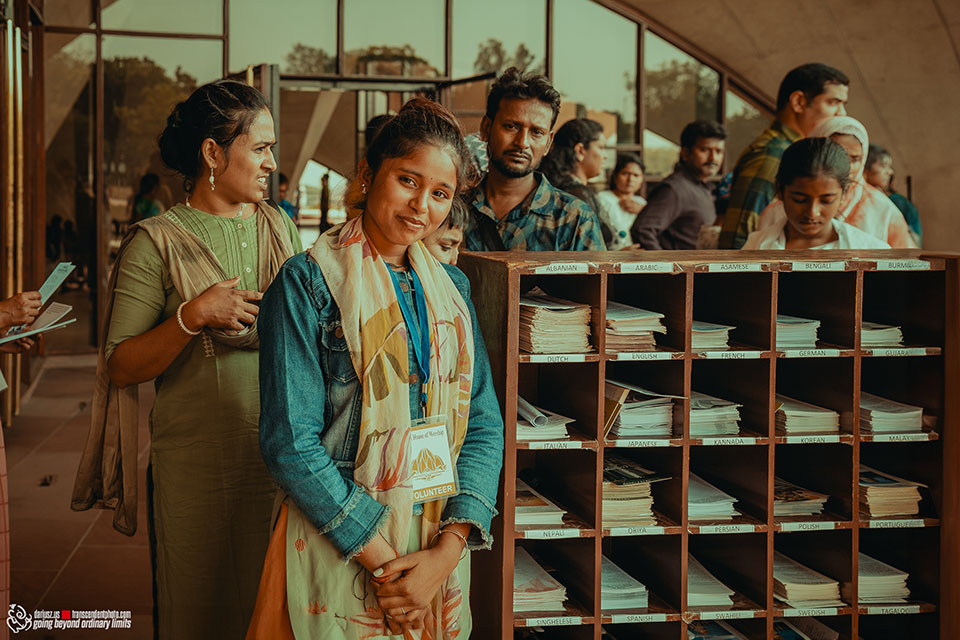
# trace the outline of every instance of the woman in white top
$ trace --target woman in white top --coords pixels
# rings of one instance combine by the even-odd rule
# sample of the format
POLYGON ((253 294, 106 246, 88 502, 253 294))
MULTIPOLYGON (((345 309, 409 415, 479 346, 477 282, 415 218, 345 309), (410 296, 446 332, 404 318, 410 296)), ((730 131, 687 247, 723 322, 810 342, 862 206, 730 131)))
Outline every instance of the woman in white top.
POLYGON ((643 197, 637 195, 643 184, 645 167, 639 155, 632 153, 618 154, 616 165, 610 179, 610 189, 600 192, 597 196, 600 207, 598 214, 601 222, 609 231, 612 239, 607 242, 608 251, 634 248, 630 234, 630 229, 634 221, 647 202, 643 197))
POLYGON ((742 249, 789 249, 794 250, 817 249, 885 249, 891 247, 886 242, 838 219, 845 193, 850 184, 850 161, 845 149, 827 137, 804 139, 793 144, 783 154, 776 178, 778 194, 785 214, 785 220, 779 225, 772 225, 751 233, 742 249))

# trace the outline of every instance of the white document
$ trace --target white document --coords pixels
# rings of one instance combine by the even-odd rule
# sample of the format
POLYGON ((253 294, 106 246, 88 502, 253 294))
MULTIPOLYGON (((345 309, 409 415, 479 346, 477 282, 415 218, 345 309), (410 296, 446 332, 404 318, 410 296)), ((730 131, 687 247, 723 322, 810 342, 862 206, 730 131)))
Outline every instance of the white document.
POLYGON ((713 575, 691 555, 688 555, 688 606, 715 606, 728 607, 733 604, 732 596, 736 593, 724 584, 713 575))

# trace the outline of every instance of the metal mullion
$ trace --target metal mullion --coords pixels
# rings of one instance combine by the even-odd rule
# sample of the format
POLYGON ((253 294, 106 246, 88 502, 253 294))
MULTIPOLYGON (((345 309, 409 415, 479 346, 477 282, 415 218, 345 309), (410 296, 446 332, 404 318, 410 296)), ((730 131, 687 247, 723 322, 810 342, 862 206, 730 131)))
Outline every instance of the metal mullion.
POLYGON ((642 150, 643 136, 646 122, 645 101, 645 89, 646 85, 644 52, 646 32, 646 24, 643 22, 638 22, 637 50, 636 54, 637 62, 637 74, 635 82, 636 104, 636 126, 635 143, 640 144, 642 150))
POLYGON ((452 31, 453 11, 452 4, 453 0, 445 0, 444 8, 445 12, 445 26, 444 59, 444 67, 445 76, 449 78, 453 76, 452 69, 452 31))
POLYGON ((344 2, 347 0, 339 0, 337 4, 336 51, 336 74, 343 77, 345 69, 344 42, 344 2))
MULTIPOLYGON (((95 126, 93 139, 94 153, 94 191, 96 195, 95 218, 97 226, 96 233, 96 251, 95 272, 88 275, 99 283, 106 281, 101 276, 101 270, 106 268, 107 252, 103 250, 104 242, 104 227, 103 223, 106 212, 104 204, 105 187, 104 182, 104 145, 102 141, 104 133, 105 77, 102 50, 102 30, 98 29, 101 24, 102 0, 97 0, 98 6, 97 14, 98 36, 96 40, 95 93, 95 126)), ((101 285, 97 287, 96 305, 94 311, 94 335, 99 335, 99 323, 104 311, 106 293, 101 285)))
POLYGON ((132 30, 100 29, 97 33, 102 36, 152 37, 161 38, 197 40, 226 40, 223 34, 219 35, 191 34, 171 32, 157 32, 132 30))
POLYGON ((222 30, 221 34, 223 38, 222 45, 222 76, 225 77, 229 74, 229 0, 223 0, 222 8, 223 12, 222 21, 222 30))
POLYGON ((554 0, 546 0, 546 31, 545 54, 545 61, 544 65, 545 73, 548 79, 553 80, 553 42, 554 30, 553 26, 554 8, 554 0))

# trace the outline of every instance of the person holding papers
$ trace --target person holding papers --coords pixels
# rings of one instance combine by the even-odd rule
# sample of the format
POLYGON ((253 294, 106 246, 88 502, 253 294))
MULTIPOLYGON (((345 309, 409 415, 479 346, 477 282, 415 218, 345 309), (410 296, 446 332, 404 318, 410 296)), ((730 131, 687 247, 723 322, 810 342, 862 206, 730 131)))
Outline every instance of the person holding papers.
POLYGON ((471 158, 454 115, 434 102, 415 97, 381 127, 358 167, 359 201, 351 204, 361 213, 323 233, 310 250, 286 262, 263 299, 260 326, 262 344, 260 433, 263 457, 284 493, 263 571, 257 606, 247 638, 339 639, 408 637, 463 640, 470 636, 468 550, 489 549, 503 449, 503 423, 465 274, 434 259, 421 241, 448 218, 452 201, 470 182, 471 158))
POLYGON ((122 244, 111 280, 99 356, 90 434, 79 469, 72 504, 75 511, 97 506, 116 509, 114 527, 131 536, 136 528, 138 429, 137 390, 139 383, 155 380, 156 400, 151 413, 150 471, 148 475, 148 514, 155 544, 155 571, 158 637, 173 640, 243 637, 254 606, 263 559, 268 543, 275 484, 260 456, 258 428, 259 405, 257 303, 284 261, 300 249, 299 234, 290 220, 265 202, 269 174, 277 169, 271 150, 276 140, 273 119, 262 94, 242 82, 218 81, 201 87, 174 108, 158 141, 162 160, 186 179, 187 201, 132 226, 122 244))

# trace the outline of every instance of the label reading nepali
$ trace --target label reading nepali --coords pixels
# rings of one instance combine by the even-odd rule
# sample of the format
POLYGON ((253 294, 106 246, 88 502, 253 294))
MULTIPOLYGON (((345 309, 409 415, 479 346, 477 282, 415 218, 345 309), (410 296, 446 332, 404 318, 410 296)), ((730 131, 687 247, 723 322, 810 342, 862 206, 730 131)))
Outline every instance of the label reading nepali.
POLYGON ((707 272, 713 273, 734 272, 758 272, 762 271, 762 263, 736 262, 731 262, 727 263, 710 263, 703 265, 707 272))
POLYGON ((589 273, 589 263, 583 262, 581 263, 552 263, 535 267, 533 271, 536 274, 576 273, 589 273))
POLYGON ((571 626, 583 624, 583 618, 572 616, 558 616, 554 617, 529 618, 524 621, 524 625, 528 627, 545 626, 571 626))
POLYGON ((920 356, 926 356, 927 352, 926 348, 920 347, 910 347, 908 348, 870 348, 863 350, 869 355, 876 357, 897 357, 920 356))
POLYGON ((924 527, 924 519, 898 519, 896 520, 870 520, 868 528, 875 529, 908 528, 920 528, 924 527))
POLYGON ((700 358, 707 359, 758 359, 762 358, 763 351, 705 351, 699 353, 700 358))
POLYGON ((920 605, 909 605, 905 606, 901 605, 885 605, 883 606, 868 606, 864 608, 861 608, 861 612, 865 611, 867 615, 892 615, 915 614, 920 613, 920 605))
POLYGON ((812 521, 810 522, 785 522, 780 524, 781 531, 784 532, 811 531, 830 530, 834 530, 838 527, 836 522, 828 522, 812 521))
POLYGON ((682 359, 683 353, 671 352, 649 351, 651 352, 609 352, 609 359, 620 361, 648 361, 665 360, 682 359))
POLYGON ((703 446, 732 446, 755 445, 757 444, 758 439, 754 437, 705 437, 700 439, 703 446))
POLYGON ((845 271, 847 263, 843 261, 800 261, 788 263, 791 267, 791 271, 818 271, 822 272, 829 271, 845 271))
POLYGON ((799 435, 785 436, 784 440, 786 444, 819 444, 840 443, 840 434, 833 434, 831 435, 799 435))
POLYGON ((826 357, 840 357, 840 349, 782 349, 783 357, 790 358, 803 358, 826 357))
POLYGON ((916 259, 905 259, 901 260, 876 260, 876 270, 883 271, 930 270, 931 264, 929 261, 916 259))
POLYGON ((707 525, 696 527, 691 527, 692 532, 697 529, 700 534, 719 534, 742 533, 752 533, 756 531, 756 526, 748 524, 724 524, 722 525, 707 525))
POLYGON ((666 614, 625 614, 611 615, 610 624, 638 623, 661 622, 666 622, 667 618, 666 614))
POLYGON ((611 527, 608 529, 610 537, 638 536, 639 535, 663 535, 665 532, 665 528, 661 526, 622 526, 618 527, 611 527))
POLYGON ((731 610, 729 611, 700 612, 699 616, 701 620, 717 620, 740 619, 747 619, 754 618, 757 612, 750 610, 731 610))
POLYGON ((619 264, 619 273, 673 273, 676 269, 675 263, 669 262, 625 262, 619 264))
POLYGON ((586 362, 586 354, 529 354, 529 362, 534 363, 567 363, 586 362))
POLYGON ((554 450, 577 449, 583 449, 583 441, 577 440, 565 440, 561 441, 525 441, 529 450, 554 450))
POLYGON ((562 529, 525 530, 517 532, 524 538, 529 539, 549 539, 572 538, 581 537, 581 530, 572 528, 560 528, 562 529))

